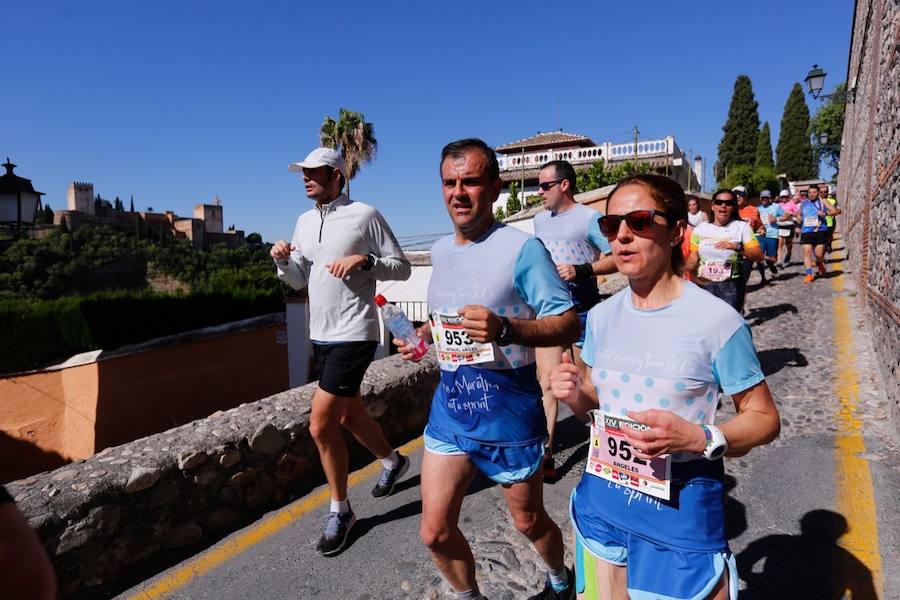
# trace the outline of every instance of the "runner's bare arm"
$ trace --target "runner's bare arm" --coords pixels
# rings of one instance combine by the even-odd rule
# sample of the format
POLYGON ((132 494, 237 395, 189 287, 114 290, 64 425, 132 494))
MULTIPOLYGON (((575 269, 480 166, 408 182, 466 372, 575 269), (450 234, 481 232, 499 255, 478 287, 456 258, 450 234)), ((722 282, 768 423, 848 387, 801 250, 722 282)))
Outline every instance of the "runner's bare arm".
POLYGON ((746 454, 753 448, 773 441, 780 434, 780 422, 779 415, 766 382, 763 381, 748 389, 732 395, 733 400, 738 414, 730 420, 718 425, 728 441, 729 447, 726 456, 742 456, 746 454))
MULTIPOLYGON (((580 331, 580 323, 577 312, 572 308, 559 315, 552 315, 532 320, 510 319, 510 324, 513 331, 512 342, 521 345, 535 347, 562 346, 569 345, 577 341, 580 331)), ((486 343, 495 341, 501 325, 500 317, 482 305, 467 305, 459 309, 458 313, 464 317, 463 326, 471 339, 477 342, 486 343)))
POLYGON ((690 273, 692 275, 696 275, 699 264, 699 251, 692 251, 685 260, 685 264, 684 268, 686 272, 690 273))
POLYGON ((591 264, 592 270, 592 274, 596 276, 610 274, 617 272, 614 259, 612 254, 606 254, 601 256, 591 264))

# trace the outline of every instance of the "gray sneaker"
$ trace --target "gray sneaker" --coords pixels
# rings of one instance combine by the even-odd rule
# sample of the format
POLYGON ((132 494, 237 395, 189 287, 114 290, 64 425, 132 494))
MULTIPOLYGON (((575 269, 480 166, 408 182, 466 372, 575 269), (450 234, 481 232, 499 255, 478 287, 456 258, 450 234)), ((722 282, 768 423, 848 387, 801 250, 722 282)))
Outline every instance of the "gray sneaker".
POLYGON ((347 513, 330 512, 326 519, 325 529, 315 549, 324 556, 331 556, 338 553, 345 547, 349 533, 356 521, 354 512, 350 509, 347 513))
POLYGON ((398 453, 400 463, 392 469, 384 468, 381 472, 379 479, 372 491, 372 496, 378 498, 389 496, 392 493, 397 482, 409 469, 410 463, 409 459, 398 453))

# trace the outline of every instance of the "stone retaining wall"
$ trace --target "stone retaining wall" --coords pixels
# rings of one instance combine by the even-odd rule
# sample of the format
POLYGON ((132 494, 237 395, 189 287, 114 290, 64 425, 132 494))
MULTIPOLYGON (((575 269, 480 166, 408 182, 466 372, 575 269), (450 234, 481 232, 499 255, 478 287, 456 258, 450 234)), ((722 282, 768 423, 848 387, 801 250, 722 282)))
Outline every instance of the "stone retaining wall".
POLYGON ((891 400, 895 426, 900 432, 900 3, 886 0, 858 0, 856 4, 847 79, 848 89, 856 95, 846 106, 838 180, 838 199, 844 211, 837 223, 849 251, 849 266, 857 280, 859 293, 865 300, 867 324, 870 328, 887 394, 891 400))
MULTIPOLYGON (((309 384, 120 446, 107 449, 89 459, 11 483, 6 486, 42 540, 56 568, 62 598, 106 597, 201 549, 274 508, 282 506, 324 481, 315 446, 309 434, 308 421, 315 384, 309 384)), ((406 363, 396 356, 373 362, 361 387, 367 409, 380 423, 393 444, 419 436, 424 426, 439 373, 432 353, 417 364, 406 363)), ((352 460, 358 465, 373 459, 352 442, 352 460)))

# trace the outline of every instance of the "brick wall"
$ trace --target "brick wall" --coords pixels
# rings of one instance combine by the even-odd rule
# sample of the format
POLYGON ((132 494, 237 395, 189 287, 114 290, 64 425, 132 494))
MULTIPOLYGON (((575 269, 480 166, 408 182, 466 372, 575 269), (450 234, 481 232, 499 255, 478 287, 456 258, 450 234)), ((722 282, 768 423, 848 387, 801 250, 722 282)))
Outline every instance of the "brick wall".
POLYGON ((859 291, 865 300, 866 318, 878 356, 887 393, 892 402, 894 422, 900 429, 900 4, 893 0, 858 0, 856 4, 848 74, 848 89, 855 90, 854 102, 847 104, 838 182, 838 196, 844 212, 839 222, 847 245, 850 267, 857 279, 859 291))

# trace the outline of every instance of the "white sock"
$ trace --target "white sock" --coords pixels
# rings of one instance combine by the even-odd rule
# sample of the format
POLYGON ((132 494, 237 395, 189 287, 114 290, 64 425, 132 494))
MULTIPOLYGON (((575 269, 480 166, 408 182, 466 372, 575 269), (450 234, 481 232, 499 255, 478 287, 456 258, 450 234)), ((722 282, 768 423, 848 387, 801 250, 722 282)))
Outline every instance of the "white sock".
POLYGON ((484 598, 479 592, 477 586, 475 588, 462 592, 457 592, 455 593, 457 600, 480 600, 484 598))
POLYGON ((330 512, 337 512, 343 514, 349 512, 350 509, 348 500, 346 498, 339 501, 332 498, 330 504, 330 512))
POLYGON ((391 454, 384 458, 380 459, 381 462, 384 468, 389 470, 399 466, 400 462, 400 457, 397 451, 395 449, 391 454))

